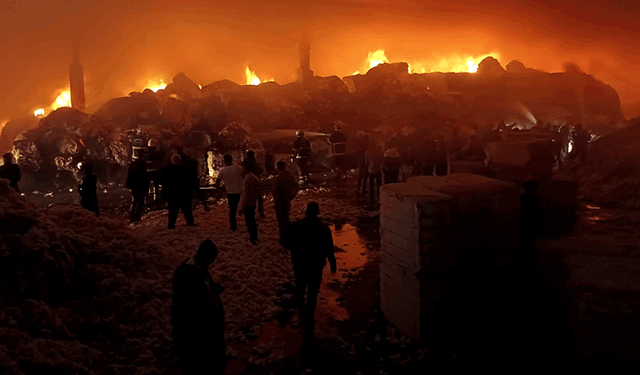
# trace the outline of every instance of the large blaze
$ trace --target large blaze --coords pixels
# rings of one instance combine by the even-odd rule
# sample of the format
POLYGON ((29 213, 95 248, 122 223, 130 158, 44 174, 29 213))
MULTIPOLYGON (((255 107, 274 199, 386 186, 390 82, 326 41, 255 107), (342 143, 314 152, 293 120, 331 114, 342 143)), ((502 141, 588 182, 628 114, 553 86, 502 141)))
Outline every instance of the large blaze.
MULTIPOLYGON (((430 61, 418 61, 408 62, 409 66, 409 73, 451 72, 460 73, 476 73, 480 62, 487 57, 491 56, 499 60, 500 56, 498 53, 491 53, 475 57, 471 56, 464 57, 456 55, 440 57, 430 61)), ((366 70, 370 69, 384 63, 391 63, 387 57, 384 49, 379 49, 373 52, 368 52, 366 64, 366 70)), ((354 75, 361 74, 359 69, 352 74, 354 75)), ((401 59, 397 61, 406 61, 401 59)))

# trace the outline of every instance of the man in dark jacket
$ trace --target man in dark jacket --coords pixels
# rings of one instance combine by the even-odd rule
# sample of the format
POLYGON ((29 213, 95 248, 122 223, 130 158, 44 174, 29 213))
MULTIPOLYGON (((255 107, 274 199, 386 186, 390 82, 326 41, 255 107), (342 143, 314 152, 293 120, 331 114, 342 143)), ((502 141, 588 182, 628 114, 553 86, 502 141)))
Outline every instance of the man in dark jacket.
POLYGON ((225 345, 225 319, 224 310, 220 296, 224 289, 221 285, 214 282, 208 270, 217 258, 218 250, 215 244, 210 240, 205 240, 199 247, 194 257, 186 260, 175 270, 173 282, 173 295, 171 308, 173 332, 172 332, 174 347, 180 360, 183 374, 223 374, 226 368, 225 345))
POLYGON ((130 223, 140 222, 144 208, 145 200, 149 190, 149 184, 150 180, 147 171, 147 165, 145 161, 140 159, 138 159, 130 164, 126 184, 126 188, 130 189, 132 194, 132 203, 130 211, 130 223))
POLYGON ((299 190, 299 186, 292 174, 286 169, 286 163, 280 160, 277 164, 278 175, 276 178, 272 188, 272 194, 274 199, 274 203, 279 229, 280 239, 280 243, 283 244, 283 240, 287 230, 291 224, 289 216, 291 205, 291 201, 297 194, 299 190))
POLYGON ((171 159, 171 164, 163 168, 162 173, 162 189, 163 195, 168 204, 169 217, 168 228, 174 230, 179 210, 181 209, 188 226, 195 226, 192 210, 191 201, 193 184, 189 179, 189 173, 182 163, 182 157, 178 154, 174 154, 171 159))
POLYGON ((19 191, 17 183, 21 180, 21 171, 18 165, 13 163, 13 157, 11 153, 7 153, 3 155, 3 160, 4 164, 0 168, 0 178, 7 179, 9 180, 9 185, 17 191, 19 191))
POLYGON ((99 213, 97 193, 97 178, 93 171, 93 164, 89 163, 82 164, 82 169, 85 173, 85 177, 79 187, 79 193, 81 197, 81 206, 87 210, 95 213, 97 217, 99 217, 99 213))
POLYGON ((319 204, 311 201, 306 208, 306 217, 292 224, 286 238, 285 247, 290 250, 293 264, 296 283, 296 294, 300 319, 306 341, 313 339, 315 326, 315 311, 318 293, 320 288, 323 270, 327 260, 329 260, 332 274, 336 272, 337 268, 333 245, 333 240, 330 228, 319 219, 319 204), (304 297, 307 292, 306 304, 304 297))

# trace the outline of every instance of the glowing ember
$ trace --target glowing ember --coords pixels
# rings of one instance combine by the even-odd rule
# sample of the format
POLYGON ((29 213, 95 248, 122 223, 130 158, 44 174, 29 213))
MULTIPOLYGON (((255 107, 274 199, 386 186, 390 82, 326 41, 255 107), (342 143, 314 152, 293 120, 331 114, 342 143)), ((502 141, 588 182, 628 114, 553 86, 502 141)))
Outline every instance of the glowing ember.
POLYGON ((148 80, 147 84, 144 89, 149 89, 153 91, 154 93, 160 90, 164 90, 165 89, 167 85, 162 78, 158 80, 157 79, 155 80, 148 80))
POLYGON ((389 61, 387 58, 383 49, 379 49, 374 52, 369 52, 368 55, 369 67, 370 69, 383 63, 389 63, 389 61))
POLYGON ((265 80, 261 80, 256 74, 255 72, 251 71, 249 67, 247 66, 245 70, 246 82, 247 85, 252 85, 256 86, 262 84, 260 83, 268 82, 272 82, 275 80, 273 79, 265 80))
POLYGON ((45 110, 44 108, 40 108, 34 111, 34 116, 36 117, 40 117, 45 115, 45 110))

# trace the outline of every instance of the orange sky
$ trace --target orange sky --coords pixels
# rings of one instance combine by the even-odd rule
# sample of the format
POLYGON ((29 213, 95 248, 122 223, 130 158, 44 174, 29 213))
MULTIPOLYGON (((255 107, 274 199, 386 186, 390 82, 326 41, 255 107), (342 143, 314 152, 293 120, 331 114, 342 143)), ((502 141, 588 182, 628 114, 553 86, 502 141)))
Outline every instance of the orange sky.
POLYGON ((4 93, 0 106, 0 120, 31 114, 35 108, 48 106, 68 83, 67 71, 71 56, 71 38, 80 37, 87 92, 87 103, 90 108, 112 97, 126 95, 130 90, 141 90, 149 79, 162 78, 167 82, 181 70, 201 85, 226 78, 243 84, 246 64, 262 78, 272 78, 281 83, 291 82, 298 64, 298 48, 293 40, 303 25, 307 27, 312 41, 312 68, 317 75, 347 75, 362 69, 369 51, 384 48, 390 61, 427 62, 454 55, 475 56, 493 52, 500 53, 503 66, 513 59, 521 60, 526 66, 548 71, 561 71, 565 62, 576 62, 583 70, 618 89, 627 118, 640 115, 640 95, 636 89, 640 81, 638 53, 640 49, 640 11, 633 1, 623 0, 613 3, 597 0, 578 8, 569 0, 508 1, 504 0, 397 1, 379 0, 273 1, 147 0, 133 2, 122 0, 1 0, 0 5, 0 92, 4 93))

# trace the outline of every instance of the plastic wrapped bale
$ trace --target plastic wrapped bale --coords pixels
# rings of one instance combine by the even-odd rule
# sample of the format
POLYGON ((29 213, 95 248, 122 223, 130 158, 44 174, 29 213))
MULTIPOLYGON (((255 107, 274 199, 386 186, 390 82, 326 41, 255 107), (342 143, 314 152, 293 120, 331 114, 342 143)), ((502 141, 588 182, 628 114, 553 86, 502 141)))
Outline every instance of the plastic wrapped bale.
POLYGON ((514 184, 495 180, 472 174, 458 174, 443 177, 427 176, 412 178, 405 183, 384 185, 381 189, 381 203, 380 216, 382 249, 380 269, 381 285, 381 307, 387 318, 406 335, 419 339, 427 337, 437 323, 432 318, 439 302, 438 292, 431 275, 448 274, 462 251, 510 250, 518 244, 517 217, 519 206, 519 188, 514 184))

